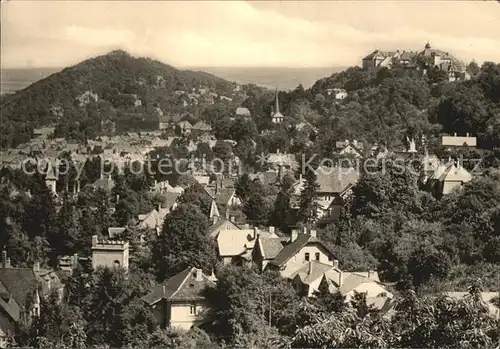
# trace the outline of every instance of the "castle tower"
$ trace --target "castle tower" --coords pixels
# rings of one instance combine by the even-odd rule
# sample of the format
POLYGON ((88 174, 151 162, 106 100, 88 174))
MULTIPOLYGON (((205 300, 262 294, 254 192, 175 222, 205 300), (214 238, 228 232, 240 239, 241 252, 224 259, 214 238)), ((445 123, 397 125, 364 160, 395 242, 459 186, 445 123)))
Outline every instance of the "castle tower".
POLYGON ((274 112, 271 117, 273 123, 280 123, 284 120, 284 116, 280 113, 279 106, 279 102, 278 91, 276 88, 275 97, 275 101, 274 112))
POLYGON ((124 241, 108 240, 99 240, 97 234, 92 237, 92 268, 95 269, 98 267, 109 267, 107 268, 122 267, 127 271, 129 266, 129 243, 124 241))

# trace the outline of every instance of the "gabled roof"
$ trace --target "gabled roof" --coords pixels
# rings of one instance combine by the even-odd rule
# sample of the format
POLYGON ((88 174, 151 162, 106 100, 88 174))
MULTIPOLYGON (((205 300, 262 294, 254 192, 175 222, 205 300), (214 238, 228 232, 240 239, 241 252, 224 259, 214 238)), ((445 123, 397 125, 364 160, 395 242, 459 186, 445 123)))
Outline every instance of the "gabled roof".
POLYGON ((206 287, 215 285, 214 283, 210 278, 203 274, 202 275, 201 280, 196 280, 195 274, 196 268, 189 267, 178 274, 172 277, 165 282, 153 288, 153 290, 141 299, 150 305, 152 305, 163 299, 170 301, 194 300, 203 299, 203 291, 206 287))
POLYGON ((317 180, 318 186, 319 184, 318 192, 325 193, 330 193, 334 194, 338 193, 342 193, 350 187, 356 184, 360 176, 359 172, 353 168, 348 169, 339 167, 328 168, 326 167, 319 167, 316 172, 317 180))
POLYGON ((205 122, 203 121, 199 121, 195 124, 194 124, 192 128, 196 130, 206 131, 210 131, 212 127, 205 122))
POLYGON ((312 243, 320 244, 322 247, 333 255, 333 254, 324 244, 320 242, 317 238, 307 234, 298 234, 296 240, 284 246, 284 247, 277 255, 274 260, 270 261, 271 264, 278 266, 282 266, 305 246, 312 243))
POLYGON ((217 236, 217 240, 218 252, 221 257, 238 256, 246 252, 246 251, 254 246, 255 241, 253 237, 254 232, 253 229, 230 229, 226 230, 221 230, 217 236))
POLYGON ((322 278, 324 274, 333 268, 331 265, 326 264, 316 261, 310 261, 303 264, 300 268, 290 275, 290 280, 298 276, 304 284, 310 284, 315 281, 319 278, 322 278))
POLYGON ((229 220, 224 218, 219 218, 216 223, 209 227, 209 234, 211 238, 217 238, 217 236, 219 232, 224 224, 228 224, 230 230, 236 230, 240 229, 238 226, 229 220))
POLYGON ((228 204, 228 203, 231 198, 235 193, 235 189, 233 188, 218 188, 216 193, 214 188, 209 187, 205 187, 205 190, 212 199, 215 199, 216 203, 223 206, 228 204))
POLYGON ((439 178, 439 181, 460 182, 468 182, 472 180, 472 175, 464 168, 460 165, 457 165, 453 164, 448 167, 439 178))
POLYGON ((210 218, 215 217, 220 217, 220 214, 216 204, 216 202, 213 198, 212 200, 209 215, 210 218))
POLYGON ((280 253, 283 248, 283 244, 278 236, 274 236, 269 238, 262 238, 260 235, 258 239, 259 248, 264 259, 273 259, 280 253))

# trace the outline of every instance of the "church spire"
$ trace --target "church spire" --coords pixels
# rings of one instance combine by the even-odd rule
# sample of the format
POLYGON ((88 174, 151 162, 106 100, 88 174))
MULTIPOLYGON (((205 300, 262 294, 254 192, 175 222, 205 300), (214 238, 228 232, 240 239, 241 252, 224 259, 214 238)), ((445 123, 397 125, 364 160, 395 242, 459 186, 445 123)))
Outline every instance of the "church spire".
POLYGON ((278 90, 276 87, 275 96, 275 114, 279 114, 280 113, 279 108, 278 90))

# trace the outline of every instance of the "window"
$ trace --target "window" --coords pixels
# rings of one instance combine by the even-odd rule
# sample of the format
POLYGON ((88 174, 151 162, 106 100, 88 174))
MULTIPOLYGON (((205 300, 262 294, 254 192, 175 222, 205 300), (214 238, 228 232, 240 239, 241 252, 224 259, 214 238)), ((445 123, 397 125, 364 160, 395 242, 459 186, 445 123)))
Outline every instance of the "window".
POLYGON ((320 260, 320 254, 321 253, 317 252, 315 254, 315 260, 318 261, 320 260))
POLYGON ((305 261, 309 261, 310 259, 310 254, 309 253, 305 253, 305 261))
POLYGON ((196 315, 197 311, 196 305, 191 305, 190 308, 190 314, 192 315, 196 315))

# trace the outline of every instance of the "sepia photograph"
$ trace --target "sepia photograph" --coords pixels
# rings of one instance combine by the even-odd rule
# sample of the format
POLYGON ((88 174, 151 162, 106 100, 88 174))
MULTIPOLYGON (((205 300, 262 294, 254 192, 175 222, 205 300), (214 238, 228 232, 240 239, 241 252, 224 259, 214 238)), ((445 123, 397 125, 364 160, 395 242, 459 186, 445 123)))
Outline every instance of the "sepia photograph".
POLYGON ((395 348, 500 349, 500 0, 311 0, 209 1, 1 0, 0 13, 0 348, 81 349, 312 349, 395 348))

